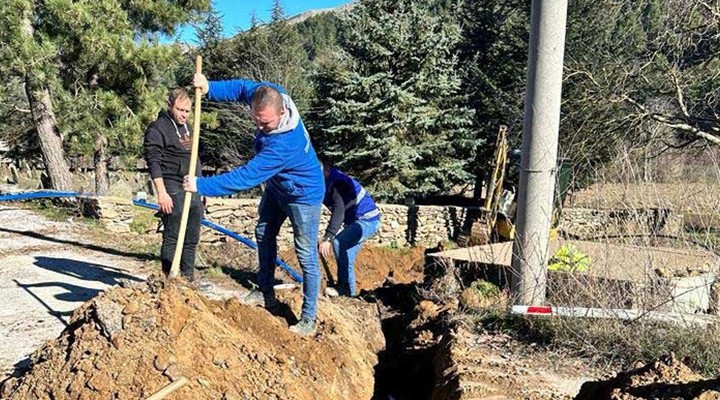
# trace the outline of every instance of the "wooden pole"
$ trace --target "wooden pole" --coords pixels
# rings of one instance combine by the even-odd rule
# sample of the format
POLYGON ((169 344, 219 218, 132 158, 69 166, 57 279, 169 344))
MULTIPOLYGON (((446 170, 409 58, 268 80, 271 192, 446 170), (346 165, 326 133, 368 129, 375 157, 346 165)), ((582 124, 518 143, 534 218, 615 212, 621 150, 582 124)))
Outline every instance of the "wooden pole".
MULTIPOLYGON (((169 274, 169 278, 176 278, 179 274, 179 270, 183 246, 184 244, 188 218, 193 193, 189 192, 185 192, 183 209, 176 247, 173 260, 169 274)), ((198 154, 200 127, 200 120, 202 88, 195 88, 195 100, 191 156, 188 175, 195 174, 198 154)), ((202 73, 202 57, 198 55, 196 59, 196 73, 202 73)))
POLYGON ((188 379, 184 377, 180 377, 155 393, 145 400, 159 400, 163 399, 176 390, 188 383, 188 379))

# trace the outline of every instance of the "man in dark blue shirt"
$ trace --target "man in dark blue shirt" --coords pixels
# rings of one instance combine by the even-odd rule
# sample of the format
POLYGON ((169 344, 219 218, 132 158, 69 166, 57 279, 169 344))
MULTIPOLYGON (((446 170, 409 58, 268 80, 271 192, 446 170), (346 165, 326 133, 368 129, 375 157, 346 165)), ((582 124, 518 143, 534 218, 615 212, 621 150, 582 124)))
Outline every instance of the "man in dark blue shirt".
POLYGON ((374 235, 380 227, 380 212, 369 193, 354 179, 324 162, 323 167, 326 189, 323 203, 331 210, 331 218, 322 241, 319 246, 320 253, 325 257, 329 257, 331 245, 338 267, 338 293, 356 296, 354 265, 356 257, 364 241, 374 235), (344 229, 339 230, 344 222, 344 229))

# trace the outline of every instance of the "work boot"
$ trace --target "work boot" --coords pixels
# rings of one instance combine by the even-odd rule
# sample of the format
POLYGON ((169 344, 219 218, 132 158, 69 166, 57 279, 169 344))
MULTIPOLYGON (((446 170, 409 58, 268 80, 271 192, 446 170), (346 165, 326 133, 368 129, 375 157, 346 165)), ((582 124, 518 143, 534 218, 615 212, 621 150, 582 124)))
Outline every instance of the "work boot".
POLYGON ((339 293, 337 289, 333 287, 326 287, 325 290, 325 295, 332 298, 340 296, 339 295, 339 293))
POLYGON ((257 306, 266 308, 272 308, 276 307, 278 303, 274 293, 274 291, 264 291, 252 289, 246 296, 240 299, 244 304, 253 306, 257 306))
POLYGON ((338 283, 336 287, 335 287, 337 292, 339 296, 350 297, 355 297, 351 295, 349 284, 345 283, 338 283))
POLYGON ((290 331, 297 334, 301 336, 309 336, 314 334, 316 330, 316 326, 315 321, 311 320, 307 318, 302 318, 299 322, 289 327, 290 331))

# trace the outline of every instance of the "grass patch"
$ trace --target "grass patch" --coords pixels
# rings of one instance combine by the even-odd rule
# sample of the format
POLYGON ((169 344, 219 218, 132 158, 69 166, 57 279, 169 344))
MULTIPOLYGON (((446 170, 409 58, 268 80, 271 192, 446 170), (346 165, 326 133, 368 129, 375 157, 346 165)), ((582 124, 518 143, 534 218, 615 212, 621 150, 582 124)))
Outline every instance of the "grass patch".
POLYGON ((80 215, 77 206, 66 201, 62 201, 47 199, 38 199, 40 200, 29 201, 20 203, 22 208, 30 210, 47 219, 54 221, 66 221, 71 217, 76 217, 80 215))
POLYGON ((133 211, 133 219, 129 226, 130 231, 134 233, 141 234, 145 234, 154 230, 155 230, 158 222, 158 218, 154 217, 156 212, 152 210, 140 209, 135 208, 133 211))

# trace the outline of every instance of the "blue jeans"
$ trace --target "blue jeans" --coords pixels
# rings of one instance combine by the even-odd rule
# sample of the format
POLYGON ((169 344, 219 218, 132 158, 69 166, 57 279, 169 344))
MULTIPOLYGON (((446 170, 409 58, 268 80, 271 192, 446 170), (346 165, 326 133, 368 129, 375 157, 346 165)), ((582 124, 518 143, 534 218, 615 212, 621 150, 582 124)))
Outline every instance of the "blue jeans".
POLYGON ((303 301, 301 318, 316 320, 317 305, 320 283, 320 273, 318 257, 317 241, 322 204, 312 205, 282 202, 269 191, 264 191, 259 207, 259 221, 255 229, 255 233, 258 246, 259 270, 257 277, 258 285, 263 292, 273 291, 275 268, 275 261, 277 257, 277 236, 285 219, 289 218, 292 226, 296 253, 299 261, 303 276, 303 301))
POLYGON ((333 240, 333 247, 334 253, 338 267, 338 283, 341 288, 347 285, 350 296, 355 296, 355 279, 354 266, 356 257, 364 241, 374 235, 378 230, 380 226, 380 220, 371 221, 357 220, 343 229, 333 240))

